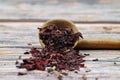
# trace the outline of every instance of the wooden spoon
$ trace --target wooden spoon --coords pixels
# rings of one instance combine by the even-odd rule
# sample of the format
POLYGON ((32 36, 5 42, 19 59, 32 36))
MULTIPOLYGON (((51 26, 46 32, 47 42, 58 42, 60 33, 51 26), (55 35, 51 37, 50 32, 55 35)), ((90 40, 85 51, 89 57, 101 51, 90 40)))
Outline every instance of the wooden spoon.
MULTIPOLYGON (((73 47, 73 48, 82 49, 120 49, 120 40, 106 39, 82 39, 80 36, 79 38, 75 43, 73 47)), ((68 20, 62 19, 52 19, 54 20, 50 20, 46 22, 42 25, 42 27, 46 27, 48 25, 54 24, 59 27, 67 27, 72 29, 75 34, 76 32, 77 34, 78 30, 75 24, 72 22, 68 20)), ((43 44, 42 39, 41 41, 39 37, 39 40, 42 47, 45 47, 44 42, 43 44)))

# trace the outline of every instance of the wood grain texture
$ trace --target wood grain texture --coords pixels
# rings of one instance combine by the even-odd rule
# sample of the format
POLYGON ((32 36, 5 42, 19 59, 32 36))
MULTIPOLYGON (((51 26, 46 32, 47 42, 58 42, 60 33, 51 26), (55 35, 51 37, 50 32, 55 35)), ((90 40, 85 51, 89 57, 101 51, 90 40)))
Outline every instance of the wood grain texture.
MULTIPOLYGON (((113 39, 117 40, 120 39, 120 14, 119 16, 120 10, 120 4, 119 6, 120 1, 118 0, 11 0, 13 1, 7 0, 0 0, 0 80, 53 80, 57 80, 57 78, 53 75, 49 75, 49 77, 47 77, 48 73, 39 71, 31 71, 29 72, 24 69, 17 69, 15 66, 15 61, 17 60, 21 61, 20 57, 20 55, 22 59, 30 56, 32 55, 24 55, 23 53, 31 48, 32 47, 27 45, 30 43, 34 46, 40 48, 41 48, 38 37, 38 32, 37 28, 41 25, 42 25, 41 21, 43 22, 46 20, 56 18, 63 18, 71 20, 77 23, 76 25, 79 30, 83 35, 85 39, 113 39), (27 75, 21 76, 17 76, 18 71, 19 72, 27 72, 27 75)), ((119 80, 120 78, 120 51, 118 50, 81 50, 81 54, 82 53, 90 54, 90 56, 85 57, 86 63, 85 61, 86 68, 81 68, 81 69, 77 75, 73 72, 69 72, 69 75, 64 77, 63 79, 66 80, 83 80, 83 77, 87 77, 87 80, 119 80), (91 60, 98 58, 98 61, 93 61, 91 60)))
POLYGON ((31 19, 39 20, 37 19, 43 20, 57 18, 64 18, 69 19, 75 21, 108 21, 120 21, 120 14, 119 16, 120 10, 120 1, 118 0, 85 0, 33 0, 11 0, 13 1, 5 0, 0 0, 0 19, 13 20, 26 19, 30 20, 31 19))
MULTIPOLYGON (((48 73, 39 71, 33 71, 27 72, 27 75, 21 76, 17 76, 17 72, 26 72, 26 70, 24 69, 17 69, 15 66, 15 61, 17 60, 22 61, 20 60, 28 57, 32 55, 24 55, 23 53, 28 50, 29 50, 31 46, 28 46, 28 43, 30 43, 34 46, 40 48, 41 48, 40 44, 39 43, 37 26, 38 27, 44 23, 25 23, 27 22, 22 23, 18 22, 19 23, 10 22, 12 23, 0 23, 0 79, 3 80, 8 80, 6 79, 13 80, 49 80, 53 79, 56 80, 58 79, 54 76, 56 75, 49 75, 49 77, 47 77, 48 73), (19 59, 19 56, 21 56, 21 59, 19 59)), ((66 80, 82 80, 83 75, 85 75, 86 76, 88 80, 96 80, 94 79, 98 78, 98 80, 119 80, 120 76, 120 51, 118 50, 82 50, 80 51, 82 54, 87 53, 85 54, 90 54, 90 56, 85 57, 86 63, 85 61, 86 68, 81 68, 81 69, 78 74, 76 74, 73 72, 69 72, 69 75, 64 77, 63 79, 66 80), (91 60, 96 59, 97 57, 98 61, 93 61, 91 60), (86 72, 87 71, 89 72, 86 72)), ((104 39, 102 38, 109 39, 120 39, 119 32, 120 34, 120 24, 76 24, 76 25, 79 30, 83 34, 84 38, 89 39, 104 39)))

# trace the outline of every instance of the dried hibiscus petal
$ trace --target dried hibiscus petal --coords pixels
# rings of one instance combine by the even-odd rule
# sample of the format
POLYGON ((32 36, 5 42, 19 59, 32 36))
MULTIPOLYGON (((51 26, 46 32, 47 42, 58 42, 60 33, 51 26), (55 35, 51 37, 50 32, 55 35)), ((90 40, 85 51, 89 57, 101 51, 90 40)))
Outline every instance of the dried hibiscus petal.
MULTIPOLYGON (((75 70, 79 70, 80 67, 84 67, 84 66, 83 62, 86 61, 82 59, 86 56, 81 54, 80 54, 79 50, 76 50, 71 47, 75 44, 76 40, 80 37, 83 38, 81 34, 81 33, 77 32, 79 33, 75 33, 71 30, 73 29, 67 28, 57 27, 57 26, 52 24, 52 25, 47 26, 43 28, 39 28, 40 34, 39 33, 40 38, 43 42, 45 45, 45 47, 40 50, 36 48, 32 47, 30 51, 28 52, 23 53, 26 54, 32 54, 32 57, 25 59, 23 59, 23 63, 20 63, 20 66, 16 66, 19 68, 26 68, 28 70, 39 70, 43 71, 47 68, 49 67, 51 69, 47 69, 48 71, 49 72, 56 70, 58 71, 65 70, 73 71, 75 70), (64 51, 65 51, 68 50, 65 54, 64 51)), ((60 77, 59 77, 58 76, 59 80, 63 79, 60 77)), ((66 74, 62 73, 65 75, 68 75, 66 74)))
POLYGON ((17 75, 26 75, 28 73, 22 72, 18 72, 17 75))

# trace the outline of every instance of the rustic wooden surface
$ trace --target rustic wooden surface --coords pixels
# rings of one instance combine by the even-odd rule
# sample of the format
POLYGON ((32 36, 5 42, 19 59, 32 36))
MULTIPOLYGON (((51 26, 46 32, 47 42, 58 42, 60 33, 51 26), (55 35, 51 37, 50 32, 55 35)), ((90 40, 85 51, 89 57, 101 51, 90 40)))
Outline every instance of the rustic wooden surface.
MULTIPOLYGON (((48 73, 39 71, 33 71, 27 72, 29 74, 22 76, 17 76, 17 72, 25 72, 27 71, 24 69, 17 69, 15 66, 15 61, 18 60, 20 61, 19 56, 22 56, 22 59, 31 56, 29 55, 25 55, 23 54, 25 51, 30 49, 30 46, 29 48, 28 43, 34 44, 32 45, 39 48, 41 48, 39 43, 38 36, 38 32, 37 28, 43 23, 39 23, 19 22, 13 23, 15 22, 8 23, 10 22, 0 22, 0 80, 29 80, 50 80, 52 79, 57 80, 54 75, 49 75, 47 78, 48 73)), ((81 77, 87 77, 87 80, 119 80, 120 76, 120 51, 118 50, 81 50, 81 53, 91 54, 84 59, 86 60, 85 64, 87 68, 81 68, 81 69, 78 74, 77 74, 73 72, 69 72, 69 75, 64 77, 63 80, 86 80, 81 77), (95 59, 97 58, 100 60, 98 61, 93 61, 91 60, 95 59), (89 72, 86 72, 87 71, 89 72)), ((104 38, 109 39, 120 39, 120 35, 119 37, 120 31, 120 24, 76 24, 79 30, 83 34, 84 38, 102 39, 104 38)))
POLYGON ((64 18, 76 21, 118 21, 119 23, 120 19, 120 0, 11 0, 13 1, 7 0, 0 0, 0 20, 6 19, 7 20, 11 20, 26 19, 28 20, 33 19, 38 20, 58 18, 64 18))
MULTIPOLYGON (((38 32, 37 28, 38 26, 39 28, 42 23, 38 23, 38 21, 42 21, 55 18, 64 18, 80 22, 85 22, 84 24, 76 24, 79 30, 83 34, 84 38, 91 39, 91 38, 96 39, 120 39, 120 13, 120 0, 11 0, 13 1, 7 0, 0 0, 0 80, 49 80, 53 80, 51 79, 57 80, 54 75, 50 75, 47 77, 48 74, 45 72, 37 71, 33 71, 27 72, 29 74, 22 76, 17 76, 18 71, 19 72, 25 72, 27 71, 24 69, 17 69, 15 66, 15 61, 19 60, 19 56, 22 56, 22 59, 30 56, 31 55, 26 55, 26 57, 23 53, 31 48, 28 45, 28 43, 32 43, 35 47, 41 48, 38 38, 38 32), (94 22, 113 22, 115 24, 109 23, 110 24, 104 23, 95 23, 94 25, 94 22), (93 22, 92 24, 87 24, 86 22, 93 22), (24 22, 27 21, 29 22, 24 22)), ((88 68, 82 68, 77 75, 73 72, 69 72, 69 75, 63 78, 65 80, 86 80, 82 78, 87 76, 87 80, 119 80, 120 76, 120 51, 118 50, 81 50, 81 53, 91 54, 84 59, 86 60, 85 64, 88 68), (98 61, 92 61, 92 60, 97 58, 100 60, 98 61)))

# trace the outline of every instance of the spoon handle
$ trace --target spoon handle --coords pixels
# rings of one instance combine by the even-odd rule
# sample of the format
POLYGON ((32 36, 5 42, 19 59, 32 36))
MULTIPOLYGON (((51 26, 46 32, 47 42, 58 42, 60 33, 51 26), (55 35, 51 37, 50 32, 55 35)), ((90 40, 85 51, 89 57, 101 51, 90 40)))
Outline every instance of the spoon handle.
POLYGON ((76 47, 76 48, 81 49, 120 49, 120 40, 106 39, 82 39, 81 41, 80 39, 76 47))

